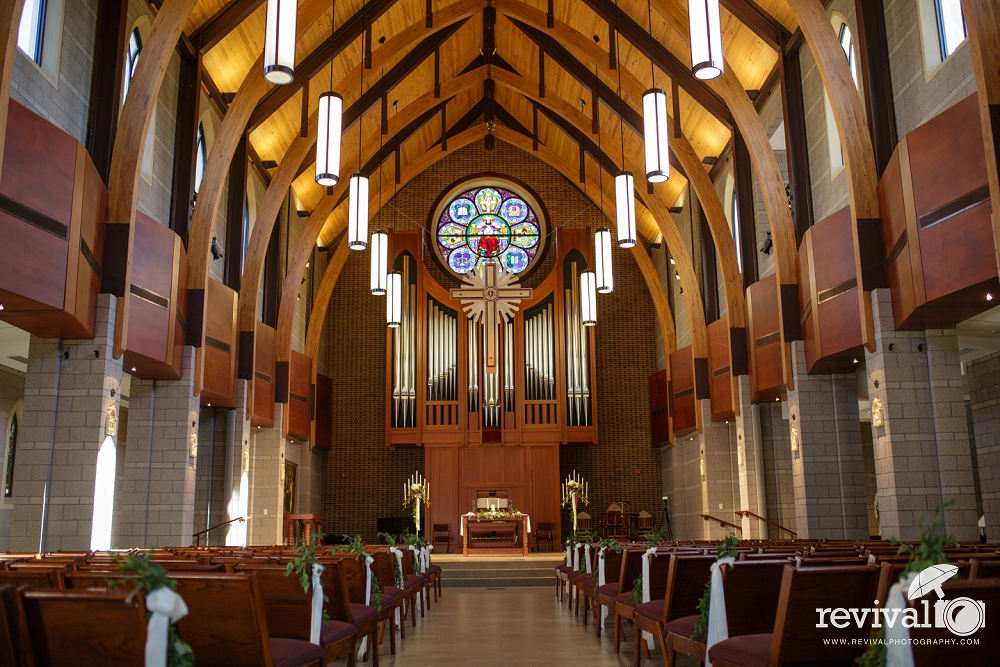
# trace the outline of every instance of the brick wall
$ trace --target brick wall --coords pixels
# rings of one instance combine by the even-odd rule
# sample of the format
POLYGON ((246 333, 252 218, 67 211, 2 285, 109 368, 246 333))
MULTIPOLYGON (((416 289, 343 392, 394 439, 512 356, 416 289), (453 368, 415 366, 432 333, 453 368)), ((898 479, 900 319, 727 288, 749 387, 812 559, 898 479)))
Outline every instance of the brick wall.
MULTIPOLYGON (((357 534, 374 537, 376 517, 406 516, 397 484, 416 471, 423 471, 423 449, 414 448, 387 449, 384 445, 385 393, 385 345, 384 302, 369 294, 369 261, 367 253, 352 253, 333 292, 326 322, 326 337, 321 354, 332 380, 332 443, 324 461, 322 498, 327 532, 357 534)), ((648 375, 655 370, 652 303, 638 267, 624 251, 615 250, 615 294, 599 298, 597 337, 599 446, 591 448, 564 447, 561 452, 562 474, 575 469, 591 481, 592 507, 599 512, 613 500, 627 499, 659 518, 661 484, 658 453, 649 445, 648 375)), ((534 189, 549 212, 549 227, 583 227, 594 220, 582 193, 569 181, 530 154, 498 141, 494 151, 486 151, 482 140, 440 160, 396 194, 397 229, 415 229, 426 224, 438 195, 455 181, 467 175, 488 171, 511 175, 534 189)), ((546 271, 544 264, 525 282, 530 285, 542 281, 546 271)), ((432 260, 427 262, 432 275, 445 277, 432 260)), ((391 225, 391 207, 381 225, 391 225)), ((542 261, 553 264, 552 253, 542 261)))

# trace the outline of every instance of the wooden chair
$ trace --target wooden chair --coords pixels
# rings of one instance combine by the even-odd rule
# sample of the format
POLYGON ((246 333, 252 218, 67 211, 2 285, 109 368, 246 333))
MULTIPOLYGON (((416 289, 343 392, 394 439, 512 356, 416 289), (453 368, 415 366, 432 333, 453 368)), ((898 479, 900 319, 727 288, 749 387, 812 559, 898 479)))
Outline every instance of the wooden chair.
POLYGON ((541 551, 540 546, 540 542, 549 542, 549 551, 554 550, 554 524, 550 522, 543 522, 536 525, 533 535, 536 552, 541 551))
POLYGON ((577 527, 579 531, 592 531, 592 517, 586 512, 579 512, 577 515, 577 527))
MULTIPOLYGON (((297 576, 285 576, 286 567, 281 565, 266 565, 249 564, 237 566, 237 574, 255 574, 261 593, 270 636, 309 641, 311 628, 311 595, 303 590, 297 576)), ((356 629, 354 625, 345 621, 328 620, 321 624, 321 645, 325 654, 323 665, 346 655, 350 666, 355 663, 356 629)), ((329 605, 339 602, 343 605, 346 598, 346 582, 338 581, 344 576, 338 564, 330 564, 321 576, 323 591, 329 605)))
MULTIPOLYGON (((717 556, 695 556, 671 554, 669 558, 666 586, 662 599, 654 599, 637 607, 634 612, 634 620, 638 639, 640 631, 650 632, 665 655, 668 653, 665 639, 670 632, 691 637, 698 615, 697 607, 710 577, 710 569, 717 556)), ((634 666, 640 665, 640 643, 637 639, 634 650, 634 666)), ((651 599, 654 596, 651 577, 651 599)))
POLYGON ((35 664, 39 667, 76 667, 80 665, 100 665, 110 667, 130 667, 144 664, 147 624, 142 597, 138 595, 131 597, 119 592, 106 592, 49 590, 23 590, 20 601, 25 617, 35 664))
MULTIPOLYGON (((730 637, 742 635, 767 633, 773 629, 778 605, 784 568, 786 560, 768 561, 741 561, 725 567, 723 571, 728 633, 730 637)), ((704 637, 697 639, 693 638, 693 628, 698 616, 692 616, 668 623, 664 630, 666 641, 664 660, 666 667, 674 667, 676 653, 680 653, 703 663, 706 659, 704 637)))
POLYGON ((176 591, 185 601, 190 613, 176 623, 179 636, 190 645, 199 663, 214 665, 231 665, 273 667, 276 662, 289 667, 321 667, 325 652, 318 646, 300 640, 270 637, 261 589, 255 574, 234 574, 177 572, 172 577, 176 582, 176 591))
POLYGON ((645 511, 640 511, 637 516, 636 523, 636 529, 640 535, 653 531, 653 519, 651 514, 645 511))
POLYGON ((433 524, 432 537, 432 543, 436 549, 438 544, 442 543, 447 545, 447 549, 444 553, 450 553, 451 537, 450 528, 450 524, 433 524))
POLYGON ((767 665, 771 667, 817 660, 848 666, 867 648, 865 642, 870 637, 871 615, 866 618, 866 624, 859 629, 853 622, 840 629, 829 623, 827 628, 817 628, 818 618, 815 608, 871 608, 875 599, 879 570, 874 565, 795 568, 785 564, 775 624, 772 632, 732 637, 711 647, 709 657, 715 667, 747 667, 751 665, 767 665))
MULTIPOLYGON (((968 637, 978 643, 971 645, 957 645, 949 643, 957 638, 949 629, 933 627, 914 627, 909 630, 914 643, 912 650, 916 667, 937 667, 941 665, 960 664, 964 667, 992 667, 996 665, 1000 654, 1000 634, 985 626, 968 637)), ((942 585, 946 602, 962 596, 984 604, 987 615, 990 609, 1000 608, 1000 579, 976 579, 964 581, 950 581, 942 585)), ((922 600, 909 601, 909 606, 915 608, 922 614, 922 600)))

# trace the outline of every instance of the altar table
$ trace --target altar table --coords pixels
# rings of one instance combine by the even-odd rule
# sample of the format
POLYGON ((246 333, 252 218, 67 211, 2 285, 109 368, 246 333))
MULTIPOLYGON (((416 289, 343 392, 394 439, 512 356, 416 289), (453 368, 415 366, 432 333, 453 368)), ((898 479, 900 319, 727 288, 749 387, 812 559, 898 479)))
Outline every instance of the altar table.
POLYGON ((477 520, 475 516, 461 515, 463 556, 482 554, 506 554, 528 556, 529 548, 526 516, 492 520, 477 520))

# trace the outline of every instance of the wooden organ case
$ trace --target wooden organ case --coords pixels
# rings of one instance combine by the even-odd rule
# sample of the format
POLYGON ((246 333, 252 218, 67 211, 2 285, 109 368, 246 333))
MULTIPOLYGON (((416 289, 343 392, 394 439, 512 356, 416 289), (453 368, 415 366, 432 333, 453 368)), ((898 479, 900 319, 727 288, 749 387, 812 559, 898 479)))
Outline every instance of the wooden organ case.
POLYGON ((425 446, 425 475, 435 488, 425 525, 448 523, 457 534, 461 515, 475 508, 477 489, 505 489, 512 507, 530 515, 532 525, 551 522, 559 531, 559 449, 560 445, 597 445, 597 400, 593 329, 581 325, 579 273, 586 268, 587 234, 582 230, 557 230, 547 251, 556 261, 537 263, 548 275, 532 277, 533 297, 521 300, 513 317, 499 323, 496 373, 486 373, 482 324, 469 319, 461 304, 429 272, 424 262, 434 262, 434 247, 423 248, 420 232, 395 233, 393 268, 402 274, 402 320, 398 328, 388 330, 386 353, 386 446, 425 446))

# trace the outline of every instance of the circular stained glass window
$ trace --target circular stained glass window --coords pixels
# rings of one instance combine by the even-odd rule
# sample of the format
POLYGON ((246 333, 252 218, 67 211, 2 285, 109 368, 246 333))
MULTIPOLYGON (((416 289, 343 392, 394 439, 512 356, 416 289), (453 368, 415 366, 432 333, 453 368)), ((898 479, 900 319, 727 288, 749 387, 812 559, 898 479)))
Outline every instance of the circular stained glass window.
POLYGON ((485 185, 463 189, 446 200, 437 217, 436 235, 438 250, 446 265, 457 274, 463 276, 472 271, 478 271, 487 261, 498 261, 505 272, 521 273, 530 266, 538 254, 542 244, 542 225, 533 207, 525 196, 500 186, 485 185))

